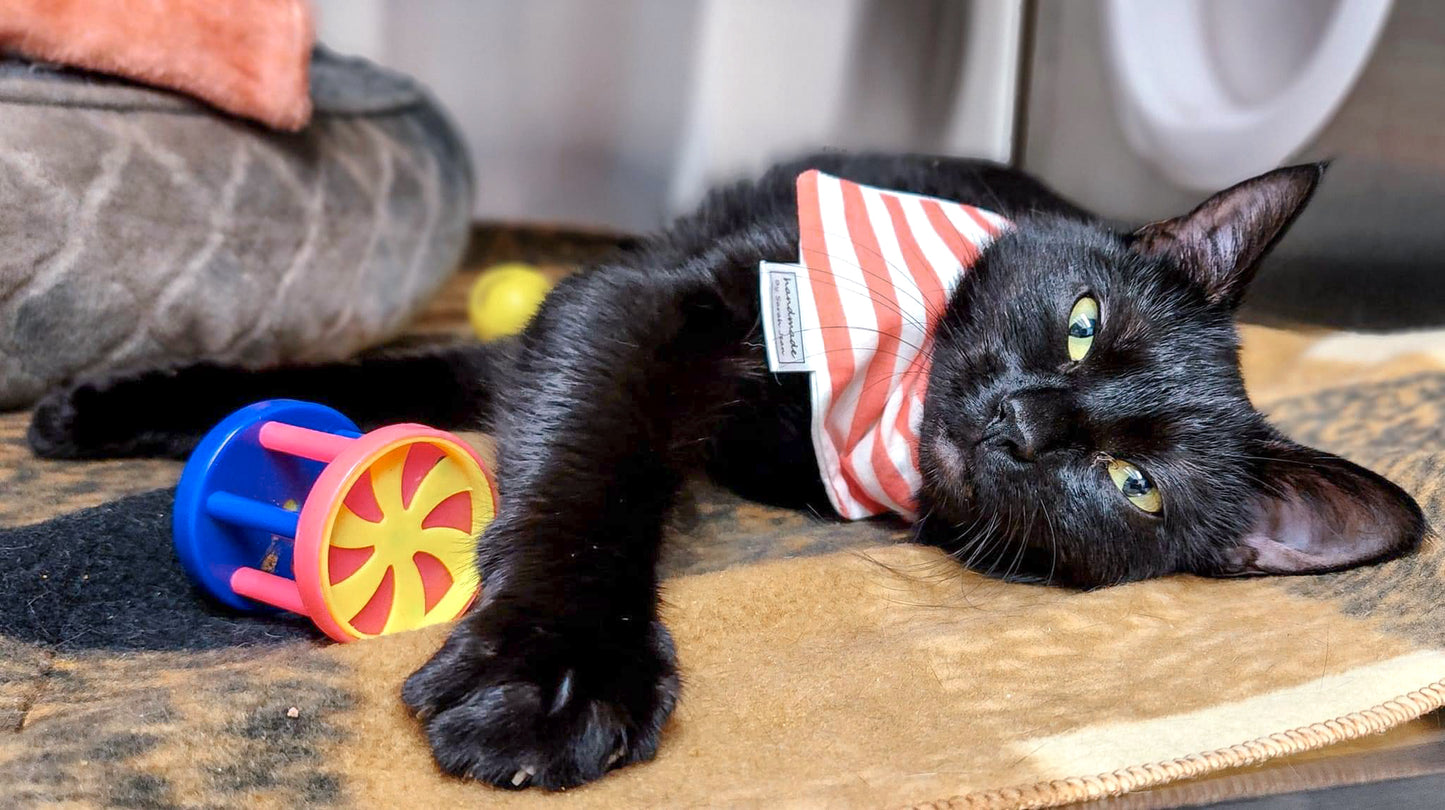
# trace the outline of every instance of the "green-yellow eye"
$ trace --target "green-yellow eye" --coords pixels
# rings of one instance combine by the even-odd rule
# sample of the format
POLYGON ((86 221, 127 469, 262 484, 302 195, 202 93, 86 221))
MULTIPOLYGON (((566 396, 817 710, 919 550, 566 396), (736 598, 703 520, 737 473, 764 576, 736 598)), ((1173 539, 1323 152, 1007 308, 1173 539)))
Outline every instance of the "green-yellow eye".
POLYGON ((1162 498, 1158 490, 1146 475, 1136 466, 1127 462, 1111 458, 1107 466, 1108 472, 1114 484, 1134 506, 1148 513, 1158 513, 1162 507, 1162 498))
POLYGON ((1099 309, 1097 301, 1091 297, 1086 296, 1078 299, 1071 310, 1067 326, 1067 346, 1070 359, 1077 362, 1081 360, 1089 353, 1096 333, 1099 327, 1099 309))

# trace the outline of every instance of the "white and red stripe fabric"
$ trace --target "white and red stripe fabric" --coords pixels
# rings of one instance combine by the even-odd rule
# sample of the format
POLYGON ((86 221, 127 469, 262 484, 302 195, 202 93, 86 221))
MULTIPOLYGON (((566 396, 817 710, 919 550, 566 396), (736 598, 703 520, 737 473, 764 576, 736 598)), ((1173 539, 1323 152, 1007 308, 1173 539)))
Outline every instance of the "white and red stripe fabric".
POLYGON ((813 441, 824 483, 834 508, 847 519, 859 519, 891 511, 915 520, 920 481, 917 432, 922 413, 934 330, 953 290, 987 245, 1011 223, 995 213, 950 201, 869 187, 810 170, 797 178, 800 259, 796 266, 764 262, 760 268, 764 333, 770 366, 774 372, 798 371, 812 373, 813 441))

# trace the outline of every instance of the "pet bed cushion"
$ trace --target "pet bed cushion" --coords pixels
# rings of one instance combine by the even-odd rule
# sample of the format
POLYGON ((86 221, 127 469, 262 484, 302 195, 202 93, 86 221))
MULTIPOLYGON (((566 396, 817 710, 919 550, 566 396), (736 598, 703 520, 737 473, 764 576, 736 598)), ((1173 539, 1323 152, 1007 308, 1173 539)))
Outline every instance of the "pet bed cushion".
MULTIPOLYGON (((874 520, 843 524, 752 504, 704 487, 685 514, 666 558, 665 612, 678 645, 685 691, 655 759, 563 796, 504 792, 437 774, 418 725, 398 700, 399 684, 442 642, 445 626, 346 645, 317 644, 316 631, 294 617, 239 617, 220 610, 188 588, 169 548, 169 491, 180 465, 162 461, 55 462, 32 459, 24 447, 25 413, 0 417, 0 526, 8 563, 0 572, 0 793, 24 806, 296 807, 300 806, 671 807, 1040 807, 1138 789, 1298 753, 1398 726, 1445 703, 1445 550, 1435 541, 1411 557, 1346 573, 1311 577, 1222 580, 1176 577, 1084 593, 990 580, 963 571, 935 549, 882 545, 905 535, 898 525, 874 520)), ((1246 382, 1263 407, 1292 435, 1367 463, 1411 490, 1436 526, 1445 516, 1439 470, 1445 459, 1445 332, 1397 336, 1324 335, 1248 328, 1244 353, 1246 382)), ((1290 758, 1218 781, 1183 782, 1129 807, 1192 806, 1232 795, 1357 780, 1349 760, 1290 758)), ((1372 773, 1408 774, 1412 758, 1395 755, 1372 773)), ((1411 728, 1375 739, 1377 754, 1411 728)), ((466 333, 465 315, 453 307, 454 333, 466 333)))
POLYGON ((210 360, 255 364, 339 358, 395 334, 455 268, 465 246, 473 189, 466 150, 434 101, 407 78, 317 49, 311 66, 312 124, 298 133, 276 133, 216 112, 187 98, 114 80, 12 60, 0 62, 0 408, 26 405, 48 388, 80 375, 121 367, 210 360))

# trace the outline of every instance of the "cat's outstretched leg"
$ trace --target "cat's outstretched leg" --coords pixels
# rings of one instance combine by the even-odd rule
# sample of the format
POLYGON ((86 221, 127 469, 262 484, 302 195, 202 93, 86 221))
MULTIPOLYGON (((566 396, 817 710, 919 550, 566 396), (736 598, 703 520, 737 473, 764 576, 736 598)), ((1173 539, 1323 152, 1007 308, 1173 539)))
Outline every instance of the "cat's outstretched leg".
POLYGON ((796 235, 766 230, 717 240, 710 249, 673 264, 661 256, 639 258, 640 267, 603 267, 558 286, 524 337, 508 386, 500 392, 495 424, 500 452, 501 511, 479 542, 484 596, 439 652, 404 684, 403 699, 422 721, 436 759, 445 771, 507 787, 565 788, 597 778, 611 768, 653 757, 679 685, 670 638, 657 616, 657 563, 665 519, 688 467, 703 445, 767 371, 757 340, 757 262, 791 253, 796 235))
POLYGON ((425 353, 375 355, 344 363, 285 367, 257 371, 207 364, 90 378, 45 396, 35 410, 27 438, 36 455, 53 458, 90 458, 132 456, 184 457, 213 425, 231 411, 258 400, 282 397, 310 400, 335 407, 366 429, 393 422, 416 421, 447 429, 479 428, 487 411, 490 371, 505 358, 505 349, 471 343, 425 353))

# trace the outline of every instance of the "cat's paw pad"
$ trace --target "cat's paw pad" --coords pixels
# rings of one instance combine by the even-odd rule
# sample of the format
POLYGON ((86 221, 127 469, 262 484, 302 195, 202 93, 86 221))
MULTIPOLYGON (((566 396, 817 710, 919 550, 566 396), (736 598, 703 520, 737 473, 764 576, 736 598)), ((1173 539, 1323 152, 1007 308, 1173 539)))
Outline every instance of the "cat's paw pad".
POLYGON ((674 707, 679 687, 670 639, 660 623, 636 645, 601 652, 599 644, 577 639, 556 638, 538 644, 539 635, 521 647, 494 642, 472 626, 478 617, 460 626, 437 654, 404 683, 402 699, 422 721, 436 762, 447 773, 511 789, 533 786, 559 790, 593 781, 615 767, 651 759, 656 751, 662 726, 674 707))

